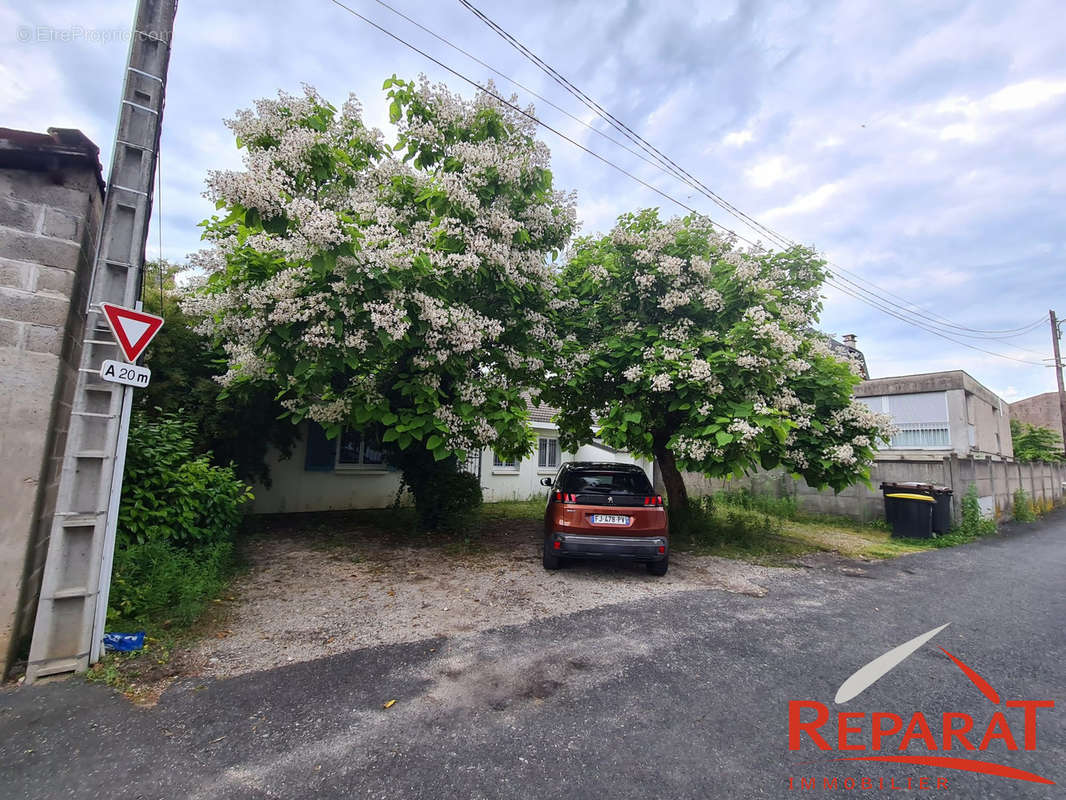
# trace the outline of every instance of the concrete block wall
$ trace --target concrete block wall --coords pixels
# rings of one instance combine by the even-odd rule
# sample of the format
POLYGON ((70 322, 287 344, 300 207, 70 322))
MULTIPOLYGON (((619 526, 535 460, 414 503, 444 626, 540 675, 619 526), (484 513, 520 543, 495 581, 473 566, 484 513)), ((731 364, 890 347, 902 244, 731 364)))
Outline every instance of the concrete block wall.
POLYGON ((51 170, 0 168, 0 503, 4 510, 0 539, 0 676, 5 674, 21 642, 30 634, 39 590, 79 360, 85 308, 102 209, 98 164, 66 164, 51 170))
POLYGON ((690 495, 696 497, 720 491, 745 489, 754 493, 795 498, 798 508, 806 512, 848 517, 865 522, 884 518, 883 495, 879 487, 882 482, 916 481, 951 487, 953 491, 953 506, 956 520, 961 512, 961 500, 972 484, 976 486, 983 509, 999 518, 1009 518, 1013 510, 1015 491, 1020 488, 1040 507, 1047 509, 1063 502, 1066 464, 1022 463, 1012 460, 949 457, 889 457, 877 460, 871 469, 870 486, 856 484, 840 492, 816 489, 780 470, 762 471, 732 480, 712 479, 700 474, 686 472, 685 479, 690 495))

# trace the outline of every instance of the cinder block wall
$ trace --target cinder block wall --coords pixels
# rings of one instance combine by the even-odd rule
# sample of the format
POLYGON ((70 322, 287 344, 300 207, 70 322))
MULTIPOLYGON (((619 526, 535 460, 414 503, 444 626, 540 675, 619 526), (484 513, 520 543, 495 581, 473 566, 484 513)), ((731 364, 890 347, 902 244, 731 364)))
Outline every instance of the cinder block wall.
POLYGON ((65 164, 52 170, 0 168, 0 508, 4 509, 0 526, 0 676, 4 675, 32 625, 50 527, 80 353, 85 307, 102 208, 98 166, 65 164))
POLYGON ((1066 492, 1066 465, 949 456, 941 458, 887 458, 877 460, 871 468, 870 479, 872 486, 857 484, 838 492, 814 489, 781 470, 763 471, 733 480, 711 479, 696 473, 684 473, 689 494, 696 497, 721 491, 745 489, 757 493, 780 497, 793 496, 802 511, 848 517, 865 522, 884 518, 883 495, 879 488, 882 482, 914 481, 952 487, 954 516, 959 517, 961 499, 971 485, 975 486, 985 509, 999 517, 1009 517, 1013 511, 1013 493, 1021 487, 1032 500, 1045 508, 1062 503, 1066 492))

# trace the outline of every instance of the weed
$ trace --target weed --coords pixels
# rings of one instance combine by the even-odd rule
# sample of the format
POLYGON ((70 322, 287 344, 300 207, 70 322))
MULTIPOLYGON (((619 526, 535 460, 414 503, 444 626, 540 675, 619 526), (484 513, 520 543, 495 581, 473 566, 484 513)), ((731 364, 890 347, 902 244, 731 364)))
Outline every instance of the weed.
POLYGON ((1036 520, 1037 516, 1037 512, 1032 501, 1024 489, 1020 488, 1013 493, 1013 519, 1018 522, 1028 523, 1036 520))

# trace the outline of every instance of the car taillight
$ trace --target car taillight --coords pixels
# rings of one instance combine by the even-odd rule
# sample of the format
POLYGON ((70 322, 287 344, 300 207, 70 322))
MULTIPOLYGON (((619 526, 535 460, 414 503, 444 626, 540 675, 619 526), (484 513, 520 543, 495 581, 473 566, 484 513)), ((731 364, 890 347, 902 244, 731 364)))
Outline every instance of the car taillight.
POLYGON ((646 496, 644 502, 644 506, 663 506, 663 498, 659 494, 654 496, 646 496))
POLYGON ((576 494, 568 493, 564 493, 556 491, 553 498, 554 502, 563 503, 577 503, 577 498, 576 494))

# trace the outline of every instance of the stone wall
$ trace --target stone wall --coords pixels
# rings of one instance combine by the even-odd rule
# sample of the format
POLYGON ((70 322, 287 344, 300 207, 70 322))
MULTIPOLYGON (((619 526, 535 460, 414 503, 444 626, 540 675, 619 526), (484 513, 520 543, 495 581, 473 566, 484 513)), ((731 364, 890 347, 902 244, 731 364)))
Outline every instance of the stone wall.
POLYGON ((96 147, 78 132, 81 141, 59 138, 50 130, 51 137, 27 133, 35 149, 20 160, 17 147, 27 142, 17 138, 0 160, 0 505, 4 510, 0 539, 0 677, 5 674, 15 653, 30 633, 48 540, 80 352, 86 300, 102 210, 102 193, 96 147), (48 153, 49 139, 55 142, 55 152, 48 153))
POLYGON ((1048 392, 1021 400, 1010 404, 1010 417, 1036 426, 1048 428, 1058 435, 1062 435, 1062 426, 1061 411, 1057 392, 1048 392))

